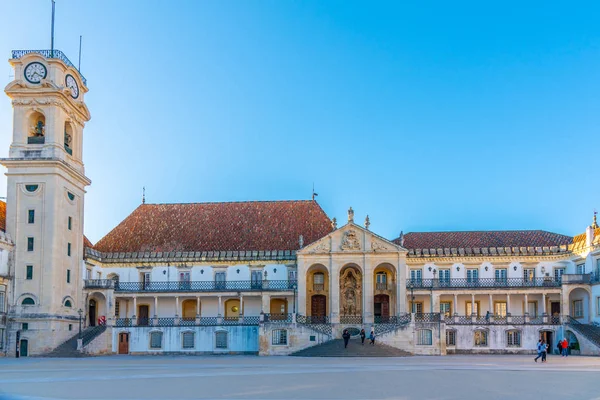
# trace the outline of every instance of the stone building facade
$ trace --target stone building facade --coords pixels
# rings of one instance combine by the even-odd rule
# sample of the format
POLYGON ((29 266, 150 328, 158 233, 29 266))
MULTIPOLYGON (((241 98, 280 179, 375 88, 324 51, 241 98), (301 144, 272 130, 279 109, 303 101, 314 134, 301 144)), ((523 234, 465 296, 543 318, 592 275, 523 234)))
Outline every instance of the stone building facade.
POLYGON ((8 157, 0 161, 8 170, 8 201, 0 204, 0 353, 10 357, 44 354, 78 340, 79 350, 91 354, 148 354, 157 353, 285 355, 338 338, 346 328, 355 336, 362 329, 375 332, 379 341, 415 354, 482 353, 532 353, 539 338, 544 338, 552 347, 565 336, 575 352, 597 355, 600 351, 600 230, 595 222, 582 234, 574 237, 542 231, 412 232, 391 240, 373 233, 368 216, 362 225, 355 222, 351 207, 345 225, 338 227, 315 201, 286 201, 172 204, 142 204, 95 245, 83 236, 84 194, 90 181, 85 175, 82 152, 83 129, 90 116, 84 101, 86 80, 60 51, 16 51, 10 61, 15 70, 15 80, 5 88, 14 108, 13 142, 8 157))

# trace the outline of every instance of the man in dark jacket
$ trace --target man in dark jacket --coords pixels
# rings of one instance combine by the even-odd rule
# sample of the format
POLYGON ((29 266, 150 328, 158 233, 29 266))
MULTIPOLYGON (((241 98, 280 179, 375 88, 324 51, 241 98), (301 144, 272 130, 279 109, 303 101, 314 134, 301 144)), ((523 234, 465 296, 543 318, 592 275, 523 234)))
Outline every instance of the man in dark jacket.
POLYGON ((342 336, 344 341, 344 346, 346 349, 349 342, 350 336, 351 336, 348 330, 346 329, 345 329, 342 336))

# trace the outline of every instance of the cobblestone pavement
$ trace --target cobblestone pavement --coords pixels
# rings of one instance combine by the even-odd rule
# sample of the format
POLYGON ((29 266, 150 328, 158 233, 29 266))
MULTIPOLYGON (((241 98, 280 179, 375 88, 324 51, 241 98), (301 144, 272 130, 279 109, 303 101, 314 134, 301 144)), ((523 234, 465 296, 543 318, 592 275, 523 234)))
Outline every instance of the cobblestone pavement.
POLYGON ((207 357, 179 356, 112 356, 80 359, 0 359, 0 392, 22 399, 347 399, 600 399, 600 358, 584 357, 549 357, 547 364, 533 363, 533 356, 462 356, 383 358, 344 358, 252 357, 223 356, 207 357))

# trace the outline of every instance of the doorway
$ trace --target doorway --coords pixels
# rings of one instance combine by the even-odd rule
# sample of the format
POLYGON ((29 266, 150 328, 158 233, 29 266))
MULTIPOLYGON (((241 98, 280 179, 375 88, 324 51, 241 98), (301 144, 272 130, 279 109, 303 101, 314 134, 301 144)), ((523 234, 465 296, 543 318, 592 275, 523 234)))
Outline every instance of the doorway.
POLYGON ((326 311, 326 295, 313 295, 311 299, 311 316, 313 320, 317 320, 322 319, 325 323, 326 311))
POLYGON ((147 305, 139 305, 138 308, 139 313, 138 314, 138 319, 137 324, 141 326, 148 326, 149 324, 149 306, 147 305))
POLYGON ((560 322, 560 302, 551 302, 550 305, 550 309, 551 323, 555 324, 559 324, 560 322))
POLYGON ((379 294, 374 297, 374 313, 375 317, 389 318, 389 295, 383 294, 379 294))
POLYGON ((544 341, 548 346, 548 352, 549 354, 553 354, 554 350, 553 336, 553 332, 551 331, 541 331, 540 334, 540 339, 544 340, 544 341))
POLYGON ((89 317, 89 326, 96 326, 96 301, 93 299, 91 299, 89 303, 89 311, 88 313, 89 317))
POLYGON ((21 339, 20 341, 19 352, 19 356, 22 357, 27 357, 28 355, 28 340, 26 339, 21 339))
POLYGON ((121 332, 119 335, 118 354, 128 354, 129 352, 129 333, 125 332, 121 332))

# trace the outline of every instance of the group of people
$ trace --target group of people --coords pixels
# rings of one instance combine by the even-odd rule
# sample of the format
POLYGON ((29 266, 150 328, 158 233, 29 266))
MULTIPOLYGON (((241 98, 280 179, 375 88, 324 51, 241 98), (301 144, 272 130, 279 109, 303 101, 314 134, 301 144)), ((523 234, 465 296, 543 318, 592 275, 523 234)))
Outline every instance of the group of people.
MULTIPOLYGON (((344 341, 344 347, 347 348, 351 335, 348 329, 345 329, 343 332, 342 337, 344 341)), ((373 329, 372 328, 369 336, 370 344, 373 345, 375 344, 375 334, 373 329)), ((364 345, 366 334, 365 329, 360 330, 361 345, 364 345)))
MULTIPOLYGON (((536 363, 540 357, 543 363, 547 361, 548 344, 546 344, 544 340, 540 339, 537 345, 537 351, 538 355, 533 359, 536 363)), ((557 343, 557 347, 562 357, 567 357, 568 355, 569 341, 564 337, 562 340, 557 343)))

